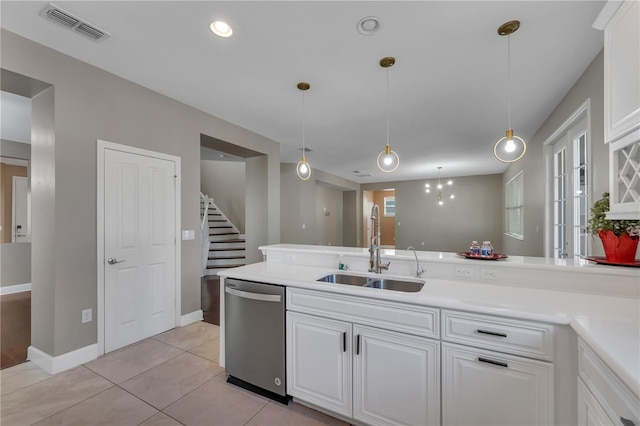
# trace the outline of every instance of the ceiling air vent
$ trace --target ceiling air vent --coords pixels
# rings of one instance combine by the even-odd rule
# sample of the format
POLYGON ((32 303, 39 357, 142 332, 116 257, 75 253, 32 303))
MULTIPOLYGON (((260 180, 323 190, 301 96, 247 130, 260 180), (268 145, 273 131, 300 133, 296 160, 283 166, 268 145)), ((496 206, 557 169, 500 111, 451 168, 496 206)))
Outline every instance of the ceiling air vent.
POLYGON ((82 35, 95 41, 100 41, 110 36, 110 34, 87 22, 52 4, 49 4, 40 12, 40 16, 57 23, 82 35))

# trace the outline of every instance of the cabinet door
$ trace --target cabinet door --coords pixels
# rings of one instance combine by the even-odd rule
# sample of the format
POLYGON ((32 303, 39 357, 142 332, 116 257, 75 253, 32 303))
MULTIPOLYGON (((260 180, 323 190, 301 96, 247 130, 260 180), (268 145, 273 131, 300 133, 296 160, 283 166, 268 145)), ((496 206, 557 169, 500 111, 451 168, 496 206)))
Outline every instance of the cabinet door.
POLYGON ((287 393, 292 396, 351 418, 352 412, 352 353, 350 348, 351 334, 351 324, 287 311, 287 393))
POLYGON ((578 394, 578 424, 584 426, 598 426, 613 425, 614 423, 609 419, 604 410, 584 384, 581 379, 578 379, 577 396, 578 394))
POLYGON ((442 343, 443 380, 442 395, 443 425, 550 425, 554 423, 554 408, 553 364, 505 354, 458 345, 442 343))
POLYGON ((435 425, 440 424, 439 342, 424 338, 362 326, 354 325, 355 346, 354 365, 354 418, 371 425, 435 425))
POLYGON ((623 2, 605 29, 604 62, 605 85, 604 89, 605 99, 605 141, 611 142, 640 126, 640 74, 640 1, 627 1, 623 2))

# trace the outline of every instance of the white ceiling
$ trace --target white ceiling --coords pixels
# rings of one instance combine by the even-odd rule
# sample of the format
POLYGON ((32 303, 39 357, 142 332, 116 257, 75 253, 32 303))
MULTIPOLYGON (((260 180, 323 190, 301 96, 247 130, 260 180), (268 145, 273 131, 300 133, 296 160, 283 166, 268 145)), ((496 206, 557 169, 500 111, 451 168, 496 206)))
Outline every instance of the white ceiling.
POLYGON ((282 162, 298 162, 301 152, 302 96, 295 84, 307 80, 312 86, 306 94, 306 145, 314 150, 307 156, 311 166, 361 183, 437 177, 437 166, 443 166, 442 177, 500 173, 507 167, 493 158, 492 145, 507 129, 507 40, 495 32, 502 23, 516 18, 522 22, 520 30, 511 37, 512 88, 512 128, 528 140, 603 47, 603 33, 590 27, 605 3, 601 1, 280 1, 55 1, 56 5, 111 34, 107 40, 96 43, 39 16, 47 1, 1 2, 1 27, 282 143, 282 162), (400 168, 390 175, 376 170, 375 158, 385 145, 386 71, 377 64, 383 56, 394 56, 397 62, 389 71, 391 147, 401 156, 400 168), (356 32, 356 23, 365 16, 377 16, 382 22, 380 31, 367 37, 356 32), (207 26, 214 19, 224 19, 235 29, 233 37, 225 39, 213 36, 207 26), (356 178, 355 171, 374 175, 366 178, 356 178))

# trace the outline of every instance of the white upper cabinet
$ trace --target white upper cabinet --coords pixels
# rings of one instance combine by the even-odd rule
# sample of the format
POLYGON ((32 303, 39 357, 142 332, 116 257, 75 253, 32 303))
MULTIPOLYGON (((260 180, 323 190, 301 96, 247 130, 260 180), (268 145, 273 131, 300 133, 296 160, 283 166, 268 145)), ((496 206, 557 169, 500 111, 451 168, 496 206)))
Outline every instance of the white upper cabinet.
POLYGON ((594 24, 595 28, 604 30, 604 107, 605 143, 609 143, 610 161, 610 180, 611 210, 607 217, 611 219, 640 219, 640 0, 628 1, 609 1, 594 24))
POLYGON ((634 130, 640 128, 640 2, 634 0, 622 2, 609 2, 594 25, 598 28, 604 29, 604 58, 605 136, 605 142, 612 142, 634 130), (620 6, 607 22, 607 18, 616 5, 620 6))

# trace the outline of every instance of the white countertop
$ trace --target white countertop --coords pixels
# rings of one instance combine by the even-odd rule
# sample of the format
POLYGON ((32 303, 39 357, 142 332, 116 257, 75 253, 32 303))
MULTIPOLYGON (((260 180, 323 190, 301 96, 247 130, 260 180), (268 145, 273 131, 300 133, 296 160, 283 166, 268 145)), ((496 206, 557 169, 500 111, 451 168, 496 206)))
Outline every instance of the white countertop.
MULTIPOLYGON (((418 293, 408 293, 345 285, 316 282, 318 278, 330 273, 339 272, 335 269, 273 262, 264 262, 219 272, 221 276, 372 298, 509 317, 539 321, 571 326, 576 332, 612 369, 636 396, 640 397, 640 298, 616 297, 541 289, 427 278, 424 288, 418 293)), ((341 254, 350 248, 324 247, 329 250, 338 250, 341 254)), ((531 265, 534 258, 523 258, 522 262, 531 265)), ((354 248, 352 254, 360 254, 364 249, 354 248)), ((547 261, 539 261, 541 267, 550 266, 547 261)), ((295 246, 296 250, 300 250, 300 246, 295 246)), ((348 272, 356 275, 362 273, 348 272)), ((385 273, 385 277, 393 277, 385 273)))

